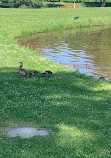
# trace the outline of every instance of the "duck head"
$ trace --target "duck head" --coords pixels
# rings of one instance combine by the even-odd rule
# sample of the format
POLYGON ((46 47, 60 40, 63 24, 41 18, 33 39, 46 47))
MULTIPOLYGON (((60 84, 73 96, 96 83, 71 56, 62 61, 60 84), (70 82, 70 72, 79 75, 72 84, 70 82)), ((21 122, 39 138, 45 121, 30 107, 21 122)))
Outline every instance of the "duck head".
POLYGON ((19 62, 20 66, 23 66, 23 63, 21 62, 19 62))

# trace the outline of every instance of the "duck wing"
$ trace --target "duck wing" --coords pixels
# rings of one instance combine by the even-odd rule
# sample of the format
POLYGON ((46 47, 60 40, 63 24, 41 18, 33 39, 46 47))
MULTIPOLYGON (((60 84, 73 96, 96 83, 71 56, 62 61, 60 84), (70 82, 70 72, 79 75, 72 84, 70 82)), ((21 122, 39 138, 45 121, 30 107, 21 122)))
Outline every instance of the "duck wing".
POLYGON ((28 72, 24 69, 19 69, 19 73, 24 76, 28 75, 28 72))

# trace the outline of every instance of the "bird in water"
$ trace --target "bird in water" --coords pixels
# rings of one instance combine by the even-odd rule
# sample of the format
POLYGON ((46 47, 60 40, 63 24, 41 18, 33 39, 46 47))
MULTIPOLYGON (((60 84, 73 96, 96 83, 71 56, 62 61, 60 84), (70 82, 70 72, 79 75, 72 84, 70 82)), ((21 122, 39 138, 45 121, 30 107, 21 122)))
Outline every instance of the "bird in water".
POLYGON ((23 67, 23 63, 21 62, 19 62, 20 66, 19 67, 19 72, 23 78, 24 77, 29 76, 29 74, 26 70, 21 67, 23 67))
POLYGON ((86 69, 92 69, 92 67, 87 64, 86 65, 86 69))
POLYGON ((75 64, 70 64, 70 67, 75 67, 75 64))
POLYGON ((99 80, 105 80, 105 78, 103 77, 99 77, 99 80))
POLYGON ((60 63, 61 65, 65 67, 67 65, 64 63, 60 63))
POLYGON ((49 76, 53 74, 52 71, 48 70, 43 73, 41 74, 44 75, 49 76))
POLYGON ((79 65, 77 65, 76 70, 79 70, 79 65))

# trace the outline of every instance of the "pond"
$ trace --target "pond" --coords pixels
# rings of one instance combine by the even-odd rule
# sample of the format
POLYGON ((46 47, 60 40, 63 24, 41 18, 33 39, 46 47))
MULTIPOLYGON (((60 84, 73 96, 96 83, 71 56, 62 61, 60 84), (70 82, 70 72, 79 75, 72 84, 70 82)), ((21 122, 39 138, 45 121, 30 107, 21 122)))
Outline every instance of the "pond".
POLYGON ((100 76, 102 76, 110 80, 111 78, 111 29, 111 25, 106 25, 108 26, 98 26, 92 27, 86 28, 88 27, 76 29, 70 29, 40 33, 28 37, 18 41, 20 42, 20 43, 30 48, 31 49, 40 51, 42 55, 48 58, 49 58, 55 62, 62 64, 62 65, 70 67, 75 70, 78 68, 78 71, 87 75, 91 75, 97 78, 100 76))

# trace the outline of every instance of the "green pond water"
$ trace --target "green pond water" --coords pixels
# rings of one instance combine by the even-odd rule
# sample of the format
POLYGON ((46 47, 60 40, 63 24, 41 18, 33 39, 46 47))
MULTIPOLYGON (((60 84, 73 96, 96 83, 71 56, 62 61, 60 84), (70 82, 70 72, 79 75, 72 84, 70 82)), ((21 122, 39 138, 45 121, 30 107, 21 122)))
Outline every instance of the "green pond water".
POLYGON ((69 29, 63 30, 40 33, 32 35, 21 40, 19 40, 20 43, 25 46, 31 48, 29 49, 40 51, 42 55, 58 63, 62 63, 66 64, 66 66, 70 67, 72 63, 76 66, 72 67, 75 71, 78 64, 80 66, 79 67, 78 71, 87 75, 91 75, 97 78, 101 76, 105 77, 107 79, 111 80, 111 26, 96 26, 96 27, 73 29, 69 29), (88 64, 88 66, 85 65, 88 64))

